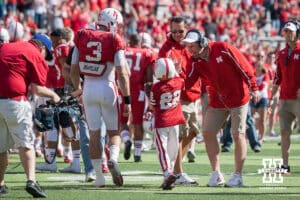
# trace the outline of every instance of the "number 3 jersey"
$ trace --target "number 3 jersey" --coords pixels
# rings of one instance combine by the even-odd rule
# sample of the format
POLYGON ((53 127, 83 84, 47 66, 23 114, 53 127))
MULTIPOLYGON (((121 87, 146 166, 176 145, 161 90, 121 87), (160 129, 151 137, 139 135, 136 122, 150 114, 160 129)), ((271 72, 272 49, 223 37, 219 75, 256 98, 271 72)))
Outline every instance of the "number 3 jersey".
POLYGON ((120 66, 120 62, 126 62, 124 54, 122 57, 125 60, 120 61, 115 57, 116 53, 120 50, 124 50, 125 48, 124 42, 118 34, 114 33, 98 31, 88 29, 84 29, 77 32, 74 41, 77 48, 80 53, 79 56, 79 64, 80 72, 85 75, 91 76, 98 77, 102 76, 110 81, 114 81, 115 79, 114 66, 120 66))
POLYGON ((162 128, 176 125, 185 123, 185 119, 182 110, 180 100, 181 91, 184 86, 184 79, 177 77, 167 80, 157 82, 152 86, 151 91, 150 100, 155 109, 154 113, 155 115, 155 128, 162 128))

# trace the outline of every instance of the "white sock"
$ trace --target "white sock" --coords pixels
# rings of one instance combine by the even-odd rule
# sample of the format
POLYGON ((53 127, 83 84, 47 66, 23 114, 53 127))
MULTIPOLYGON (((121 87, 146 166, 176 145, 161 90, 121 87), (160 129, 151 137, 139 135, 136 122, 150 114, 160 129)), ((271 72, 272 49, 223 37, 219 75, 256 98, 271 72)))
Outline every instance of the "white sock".
POLYGON ((163 174, 165 178, 169 176, 169 171, 167 170, 163 172, 163 174))
POLYGON ((73 160, 72 164, 76 166, 80 166, 80 152, 82 151, 78 150, 73 150, 72 154, 73 152, 73 160))
POLYGON ((141 154, 143 142, 142 140, 134 140, 134 155, 136 156, 140 156, 141 154))
POLYGON ((115 161, 116 163, 118 161, 118 157, 119 157, 120 150, 119 146, 115 145, 112 145, 108 148, 110 148, 110 159, 115 161))
POLYGON ((36 150, 40 150, 41 148, 42 139, 39 137, 38 137, 35 139, 34 146, 36 150))
POLYGON ((60 133, 59 135, 57 143, 58 141, 58 147, 57 148, 61 150, 63 150, 62 139, 62 137, 60 133))
POLYGON ((106 165, 107 161, 106 155, 103 151, 102 158, 102 163, 105 163, 106 165))
POLYGON ((121 136, 123 139, 123 141, 124 143, 131 139, 130 136, 130 134, 128 130, 122 130, 121 132, 121 136))
POLYGON ((91 161, 96 174, 96 179, 100 179, 98 178, 103 177, 102 170, 102 165, 101 167, 102 161, 102 159, 92 159, 91 161))
POLYGON ((71 158, 70 153, 71 155, 71 150, 70 145, 66 146, 63 146, 63 154, 64 158, 71 158))

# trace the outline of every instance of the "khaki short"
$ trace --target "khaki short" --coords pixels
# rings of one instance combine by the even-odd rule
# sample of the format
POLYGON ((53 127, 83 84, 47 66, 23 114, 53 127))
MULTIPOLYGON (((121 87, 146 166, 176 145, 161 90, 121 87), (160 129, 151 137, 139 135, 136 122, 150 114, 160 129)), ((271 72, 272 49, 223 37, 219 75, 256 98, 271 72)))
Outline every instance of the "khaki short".
POLYGON ((180 132, 179 136, 180 138, 184 138, 188 136, 192 132, 196 134, 200 133, 199 127, 198 112, 198 107, 200 99, 193 102, 189 102, 187 101, 181 100, 182 109, 184 116, 186 120, 186 123, 180 125, 180 132))
POLYGON ((296 100, 280 100, 279 103, 279 109, 278 113, 279 115, 280 129, 286 131, 292 132, 292 126, 295 119, 297 118, 298 123, 298 127, 300 127, 300 100, 298 99, 296 100))
POLYGON ((223 125, 226 121, 229 115, 231 116, 232 132, 234 134, 239 133, 243 133, 244 135, 246 128, 246 120, 248 109, 248 103, 239 107, 231 108, 223 108, 221 109, 217 108, 213 108, 209 106, 204 117, 203 132, 212 132, 217 133, 223 126, 223 125))
POLYGON ((17 101, 4 99, 0 101, 0 153, 4 152, 10 149, 14 144, 16 148, 25 147, 33 150, 33 146, 35 137, 33 130, 32 113, 31 104, 27 101, 17 101))
POLYGON ((209 102, 209 97, 207 93, 206 93, 202 95, 201 98, 202 112, 202 116, 204 116, 207 110, 209 102))

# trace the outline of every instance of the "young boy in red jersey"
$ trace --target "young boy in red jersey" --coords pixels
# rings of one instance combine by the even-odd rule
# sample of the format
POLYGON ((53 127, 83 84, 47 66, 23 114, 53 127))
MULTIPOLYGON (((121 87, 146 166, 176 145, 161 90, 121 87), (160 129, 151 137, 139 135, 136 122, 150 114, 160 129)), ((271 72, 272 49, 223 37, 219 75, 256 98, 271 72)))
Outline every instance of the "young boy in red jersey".
POLYGON ((171 59, 165 58, 158 59, 154 68, 154 74, 158 81, 159 82, 154 83, 151 89, 150 99, 152 107, 154 107, 155 123, 156 142, 158 158, 164 175, 164 181, 160 188, 165 190, 172 189, 176 180, 176 176, 173 174, 174 166, 177 156, 179 145, 179 124, 185 123, 185 119, 182 112, 180 100, 181 91, 184 86, 184 80, 177 76, 177 72, 173 63, 171 59))

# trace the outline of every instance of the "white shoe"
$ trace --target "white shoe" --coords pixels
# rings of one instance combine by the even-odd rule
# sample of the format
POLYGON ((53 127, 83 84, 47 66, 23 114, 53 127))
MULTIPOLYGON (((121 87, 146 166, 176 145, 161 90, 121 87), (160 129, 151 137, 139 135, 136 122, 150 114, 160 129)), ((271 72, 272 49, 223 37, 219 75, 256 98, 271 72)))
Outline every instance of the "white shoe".
POLYGON ((156 145, 157 144, 153 143, 151 145, 151 150, 155 150, 156 149, 156 145))
POLYGON ((217 187, 223 185, 225 181, 224 182, 224 178, 221 172, 217 171, 213 171, 211 175, 211 177, 208 184, 206 185, 209 187, 217 187))
POLYGON ((109 160, 107 163, 110 173, 111 173, 114 184, 118 186, 122 186, 123 184, 123 178, 119 169, 118 163, 113 160, 109 160))
POLYGON ((93 186, 98 187, 105 187, 105 179, 102 173, 101 175, 96 177, 95 182, 94 181, 93 186))
POLYGON ((150 150, 148 146, 146 144, 142 144, 142 152, 146 152, 150 150))
POLYGON ((45 164, 40 164, 36 166, 36 170, 45 171, 55 172, 57 171, 57 167, 56 163, 49 164, 47 163, 43 163, 45 164))
POLYGON ((196 140, 195 139, 196 143, 198 143, 199 144, 204 142, 204 137, 203 139, 202 133, 199 133, 198 135, 197 133, 196 140))
POLYGON ((231 178, 228 182, 225 183, 225 187, 242 187, 243 185, 243 180, 241 175, 239 174, 233 174, 231 178))
POLYGON ((181 173, 177 178, 175 182, 175 185, 188 185, 193 186, 191 185, 197 186, 198 184, 198 182, 189 177, 186 173, 181 173))
POLYGON ((68 166, 64 168, 60 169, 59 168, 59 172, 64 173, 76 173, 80 174, 81 172, 80 164, 78 167, 78 165, 74 165, 73 163, 68 166))
POLYGON ((92 182, 96 180, 96 177, 94 173, 92 172, 90 172, 86 174, 85 178, 85 182, 92 182))

